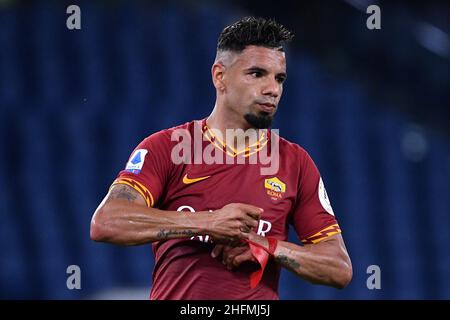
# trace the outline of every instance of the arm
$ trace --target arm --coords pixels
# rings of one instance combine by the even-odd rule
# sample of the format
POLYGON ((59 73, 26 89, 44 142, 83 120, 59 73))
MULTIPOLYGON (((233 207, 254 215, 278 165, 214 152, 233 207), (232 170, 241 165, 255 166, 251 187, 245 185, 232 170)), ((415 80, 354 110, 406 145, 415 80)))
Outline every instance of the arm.
MULTIPOLYGON (((316 284, 322 284, 342 288, 348 285, 352 277, 352 269, 351 262, 340 233, 335 234, 324 238, 320 236, 315 244, 306 244, 302 246, 279 240, 277 247, 273 253, 273 257, 275 261, 304 279, 316 284)), ((298 163, 300 163, 299 182, 297 189, 297 200, 292 212, 292 222, 300 239, 305 239, 305 235, 311 235, 319 231, 321 226, 334 227, 337 223, 331 205, 318 169, 309 155, 300 147, 298 163)), ((225 247, 219 244, 212 250, 212 256, 216 257, 222 254, 222 262, 229 268, 237 267, 245 261, 255 261, 248 245, 245 253, 240 249, 225 247)), ((252 233, 248 239, 268 249, 268 239, 252 233)))
MULTIPOLYGON (((352 266, 341 234, 336 234, 316 244, 312 244, 301 246, 285 241, 279 241, 274 254, 273 259, 278 263, 300 277, 314 284, 321 284, 331 286, 338 288, 344 288, 351 281, 352 275, 352 266)), ((229 269, 236 268, 242 263, 246 261, 256 262, 247 244, 245 251, 242 247, 231 248, 227 246, 217 245, 213 251, 212 256, 216 257, 223 253, 222 261, 229 269)), ((252 233, 248 239, 268 248, 268 242, 265 238, 252 233)))
POLYGON ((144 199, 137 191, 127 185, 117 184, 111 187, 110 191, 94 213, 91 222, 90 236, 91 240, 123 245, 137 245, 161 240, 190 237, 203 234, 208 234, 218 241, 238 240, 248 238, 249 234, 241 231, 256 226, 262 210, 252 206, 241 204, 230 204, 216 211, 212 214, 208 212, 193 213, 189 212, 165 211, 154 208, 148 208, 144 199))
MULTIPOLYGON (((335 234, 316 244, 310 244, 301 246, 285 241, 279 241, 273 257, 275 261, 302 278, 314 284, 321 284, 331 286, 342 289, 348 285, 352 277, 352 265, 341 234, 335 234)), ((253 234, 249 240, 256 242, 268 248, 268 243, 266 238, 253 234)))

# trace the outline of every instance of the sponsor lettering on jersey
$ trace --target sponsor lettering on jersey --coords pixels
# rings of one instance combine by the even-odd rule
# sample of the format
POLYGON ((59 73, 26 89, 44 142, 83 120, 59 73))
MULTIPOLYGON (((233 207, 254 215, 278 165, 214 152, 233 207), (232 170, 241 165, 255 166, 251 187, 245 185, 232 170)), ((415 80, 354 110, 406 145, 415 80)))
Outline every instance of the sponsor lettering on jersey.
MULTIPOLYGON (((265 237, 267 233, 271 230, 272 226, 272 223, 268 221, 261 219, 259 221, 258 228, 256 233, 261 236, 265 237)), ((208 242, 213 243, 213 241, 209 235, 200 235, 198 236, 194 236, 189 239, 192 240, 199 240, 197 241, 208 243, 208 242)), ((190 206, 186 205, 182 205, 184 206, 180 206, 177 210, 178 212, 185 211, 189 211, 193 213, 195 213, 196 212, 194 208, 190 206)), ((213 209, 208 211, 213 212, 213 209)))

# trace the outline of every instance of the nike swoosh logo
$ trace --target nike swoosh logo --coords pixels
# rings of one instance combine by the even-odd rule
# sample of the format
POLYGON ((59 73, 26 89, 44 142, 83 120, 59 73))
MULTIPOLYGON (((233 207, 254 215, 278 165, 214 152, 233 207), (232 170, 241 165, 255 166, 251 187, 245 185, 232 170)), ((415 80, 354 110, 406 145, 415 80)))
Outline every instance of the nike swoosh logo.
POLYGON ((183 178, 183 183, 186 184, 190 184, 200 181, 204 180, 210 177, 210 176, 201 177, 197 178, 188 178, 187 173, 183 178))

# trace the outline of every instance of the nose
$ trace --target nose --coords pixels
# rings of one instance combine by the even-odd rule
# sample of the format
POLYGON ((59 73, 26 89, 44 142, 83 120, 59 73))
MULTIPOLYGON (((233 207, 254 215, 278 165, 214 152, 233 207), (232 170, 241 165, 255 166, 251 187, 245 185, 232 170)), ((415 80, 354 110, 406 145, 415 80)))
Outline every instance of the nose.
POLYGON ((262 89, 262 94, 266 96, 270 96, 274 98, 278 98, 281 93, 281 84, 277 81, 274 79, 268 79, 266 83, 264 85, 262 89))

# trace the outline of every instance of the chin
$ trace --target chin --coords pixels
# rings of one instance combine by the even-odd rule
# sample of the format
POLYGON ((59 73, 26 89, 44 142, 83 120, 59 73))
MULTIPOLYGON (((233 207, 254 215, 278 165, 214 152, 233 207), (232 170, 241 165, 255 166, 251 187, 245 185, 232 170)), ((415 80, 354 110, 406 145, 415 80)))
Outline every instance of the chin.
POLYGON ((257 114, 253 113, 248 113, 244 115, 244 117, 248 124, 252 127, 256 129, 265 129, 270 127, 273 121, 273 115, 270 114, 266 112, 258 112, 257 114))

